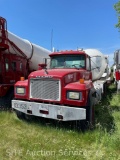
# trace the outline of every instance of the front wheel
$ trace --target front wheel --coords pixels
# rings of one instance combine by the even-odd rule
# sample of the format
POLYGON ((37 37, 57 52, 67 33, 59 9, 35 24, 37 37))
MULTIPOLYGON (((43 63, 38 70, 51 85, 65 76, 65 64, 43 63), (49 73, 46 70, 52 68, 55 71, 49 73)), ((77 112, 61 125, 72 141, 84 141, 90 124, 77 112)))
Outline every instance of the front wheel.
POLYGON ((17 111, 15 111, 18 118, 22 120, 25 119, 25 114, 21 112, 16 110, 17 111))
POLYGON ((85 107, 86 111, 86 120, 81 120, 76 122, 77 124, 77 129, 84 131, 89 129, 91 129, 89 130, 94 129, 95 122, 94 107, 92 100, 92 98, 93 97, 89 96, 87 104, 85 107))
POLYGON ((94 106, 89 99, 88 105, 86 107, 86 122, 89 129, 90 129, 94 128, 95 120, 95 115, 94 106))

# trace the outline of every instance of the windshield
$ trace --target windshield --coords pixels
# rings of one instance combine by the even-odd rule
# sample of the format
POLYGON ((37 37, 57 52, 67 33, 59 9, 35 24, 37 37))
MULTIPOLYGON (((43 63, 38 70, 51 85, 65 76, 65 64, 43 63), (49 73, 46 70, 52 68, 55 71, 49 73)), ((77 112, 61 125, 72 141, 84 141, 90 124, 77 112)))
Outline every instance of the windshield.
POLYGON ((77 69, 81 68, 85 68, 85 55, 56 55, 58 56, 53 56, 51 59, 51 63, 50 68, 79 68, 77 69))

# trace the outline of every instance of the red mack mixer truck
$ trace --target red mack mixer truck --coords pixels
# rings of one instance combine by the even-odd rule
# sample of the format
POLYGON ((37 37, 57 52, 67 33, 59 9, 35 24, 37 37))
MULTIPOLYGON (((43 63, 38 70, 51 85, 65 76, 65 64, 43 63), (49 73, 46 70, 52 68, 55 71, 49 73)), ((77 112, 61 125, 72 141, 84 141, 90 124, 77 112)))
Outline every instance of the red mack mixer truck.
POLYGON ((20 77, 24 77, 27 78, 30 72, 34 70, 38 69, 38 64, 41 63, 42 63, 44 57, 46 58, 50 56, 47 56, 51 53, 50 51, 37 45, 33 44, 27 40, 21 38, 8 31, 7 30, 7 24, 6 19, 5 19, 2 17, 0 17, 0 109, 1 109, 12 106, 11 105, 11 101, 14 96, 14 85, 19 79, 20 81, 20 77))
POLYGON ((14 100, 12 100, 12 107, 16 112, 17 115, 20 119, 26 116, 34 116, 47 118, 62 121, 70 121, 83 122, 86 124, 92 124, 94 121, 94 105, 98 103, 101 99, 105 91, 107 80, 109 75, 107 74, 103 78, 102 76, 106 69, 107 65, 106 61, 106 57, 99 51, 95 49, 85 49, 87 50, 63 51, 54 52, 49 55, 51 60, 50 61, 50 69, 42 69, 43 64, 40 65, 41 69, 30 73, 27 80, 19 81, 15 84, 14 90, 15 94, 14 100))

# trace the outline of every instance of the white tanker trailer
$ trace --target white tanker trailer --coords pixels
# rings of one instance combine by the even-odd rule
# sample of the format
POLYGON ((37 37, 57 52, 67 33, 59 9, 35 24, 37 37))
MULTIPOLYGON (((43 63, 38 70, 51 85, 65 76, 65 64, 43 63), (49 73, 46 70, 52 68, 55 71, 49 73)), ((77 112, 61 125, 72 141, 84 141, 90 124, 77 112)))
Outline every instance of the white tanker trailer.
POLYGON ((23 77, 27 78, 30 72, 38 69, 38 64, 43 63, 43 59, 45 58, 49 58, 50 51, 42 47, 35 44, 33 44, 27 40, 23 39, 8 31, 7 30, 7 23, 5 19, 1 17, 0 18, 0 109, 5 107, 9 107, 11 104, 11 100, 13 97, 14 89, 14 84, 22 77, 23 77))

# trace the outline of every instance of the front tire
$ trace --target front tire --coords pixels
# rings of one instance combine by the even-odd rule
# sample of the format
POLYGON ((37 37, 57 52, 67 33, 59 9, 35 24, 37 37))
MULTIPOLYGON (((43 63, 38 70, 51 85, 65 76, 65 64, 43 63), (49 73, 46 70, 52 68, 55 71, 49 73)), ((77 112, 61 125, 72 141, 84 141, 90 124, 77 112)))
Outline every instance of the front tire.
POLYGON ((93 101, 92 96, 89 95, 88 99, 87 104, 85 107, 86 111, 86 120, 81 120, 76 122, 77 124, 77 129, 83 131, 90 129, 91 131, 94 127, 95 123, 95 116, 94 111, 95 113, 94 109, 94 105, 92 99, 93 101))
POLYGON ((94 127, 95 121, 95 116, 94 105, 92 103, 90 98, 89 97, 88 104, 86 107, 86 122, 89 129, 95 128, 94 127))
POLYGON ((16 110, 17 111, 15 111, 18 118, 22 120, 25 119, 25 114, 21 112, 16 110))

